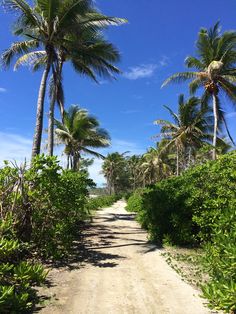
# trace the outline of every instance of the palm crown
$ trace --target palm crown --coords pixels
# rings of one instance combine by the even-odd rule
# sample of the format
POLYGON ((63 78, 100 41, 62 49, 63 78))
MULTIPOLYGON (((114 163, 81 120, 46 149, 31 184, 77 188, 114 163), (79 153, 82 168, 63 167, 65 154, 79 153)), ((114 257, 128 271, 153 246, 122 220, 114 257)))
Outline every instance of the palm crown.
POLYGON ((197 57, 190 56, 186 58, 185 65, 189 68, 195 69, 195 71, 177 73, 168 78, 163 84, 164 86, 172 82, 178 83, 187 81, 191 81, 189 85, 190 91, 191 93, 195 93, 199 88, 204 88, 203 101, 208 103, 211 98, 213 99, 214 125, 213 150, 213 159, 215 159, 216 149, 217 134, 219 127, 219 122, 223 122, 229 134, 222 106, 220 102, 220 93, 225 94, 230 99, 233 104, 236 104, 236 88, 235 84, 236 80, 236 32, 230 31, 221 33, 219 23, 217 23, 214 27, 208 30, 204 29, 200 30, 196 46, 196 53, 197 57))
POLYGON ((210 134, 212 130, 212 123, 213 125, 212 117, 207 107, 202 107, 200 99, 196 97, 192 97, 185 102, 184 95, 180 94, 178 102, 178 114, 174 113, 168 106, 164 106, 170 114, 174 122, 160 119, 155 121, 155 125, 156 124, 161 126, 161 131, 159 135, 168 140, 163 150, 163 151, 170 147, 175 147, 177 152, 177 175, 179 172, 179 154, 186 154, 187 149, 192 148, 191 149, 201 147, 203 143, 208 141, 211 137, 210 134))
POLYGON ((93 155, 97 157, 103 157, 102 155, 95 151, 90 148, 97 148, 106 147, 110 145, 110 139, 109 135, 106 130, 100 128, 98 120, 94 117, 88 114, 86 110, 82 109, 77 106, 71 106, 68 111, 69 112, 65 111, 63 123, 57 120, 55 122, 56 127, 55 131, 57 138, 58 144, 65 144, 65 153, 68 158, 68 168, 69 166, 69 161, 72 169, 76 170, 78 167, 82 152, 87 153, 93 155))

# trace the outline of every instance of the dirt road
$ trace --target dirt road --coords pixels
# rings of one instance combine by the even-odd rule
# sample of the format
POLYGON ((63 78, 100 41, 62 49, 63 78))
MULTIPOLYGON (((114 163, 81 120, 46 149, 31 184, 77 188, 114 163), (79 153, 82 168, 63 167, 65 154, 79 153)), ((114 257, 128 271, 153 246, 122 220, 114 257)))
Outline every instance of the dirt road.
POLYGON ((156 247, 147 243, 147 235, 134 220, 134 216, 124 210, 125 205, 124 201, 119 201, 112 207, 99 211, 90 228, 85 231, 85 241, 83 245, 83 249, 77 252, 83 255, 73 262, 70 269, 56 270, 51 274, 54 285, 49 289, 49 293, 55 297, 54 302, 40 311, 41 314, 70 314, 167 314, 196 314, 211 313, 203 305, 203 300, 199 297, 198 292, 189 285, 183 282, 179 276, 166 263, 156 247))

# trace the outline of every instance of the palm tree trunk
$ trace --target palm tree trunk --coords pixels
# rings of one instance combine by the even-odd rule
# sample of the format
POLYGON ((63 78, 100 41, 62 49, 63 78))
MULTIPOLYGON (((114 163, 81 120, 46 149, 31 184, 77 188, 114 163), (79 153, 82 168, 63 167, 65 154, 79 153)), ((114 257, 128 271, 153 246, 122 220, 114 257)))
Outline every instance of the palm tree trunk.
POLYGON ((52 98, 51 98, 49 111, 48 124, 48 154, 49 156, 53 156, 54 140, 54 114, 56 98, 56 92, 53 92, 52 98))
POLYGON ((72 171, 73 167, 73 156, 70 156, 70 168, 72 171))
POLYGON ((35 156, 40 154, 42 136, 43 124, 44 104, 46 89, 46 85, 49 73, 50 72, 51 62, 50 63, 51 58, 49 57, 48 56, 48 60, 42 76, 39 92, 38 97, 37 107, 36 122, 36 123, 33 142, 32 153, 31 162, 35 156))
MULTIPOLYGON (((54 76, 54 84, 55 84, 52 97, 51 99, 49 112, 48 129, 48 154, 49 156, 53 156, 54 140, 54 118, 55 106, 57 95, 57 85, 59 80, 61 80, 61 78, 63 63, 62 61, 59 61, 58 70, 58 72, 53 74, 54 76)), ((61 109, 62 121, 63 119, 63 112, 61 109)))
POLYGON ((110 180, 109 181, 108 185, 109 195, 113 194, 112 193, 112 184, 110 180))
POLYGON ((214 127, 213 142, 212 159, 215 160, 216 160, 216 149, 217 139, 218 123, 218 119, 217 102, 217 97, 213 92, 213 106, 214 122, 214 127))
POLYGON ((176 176, 179 176, 179 149, 177 145, 176 161, 176 176))

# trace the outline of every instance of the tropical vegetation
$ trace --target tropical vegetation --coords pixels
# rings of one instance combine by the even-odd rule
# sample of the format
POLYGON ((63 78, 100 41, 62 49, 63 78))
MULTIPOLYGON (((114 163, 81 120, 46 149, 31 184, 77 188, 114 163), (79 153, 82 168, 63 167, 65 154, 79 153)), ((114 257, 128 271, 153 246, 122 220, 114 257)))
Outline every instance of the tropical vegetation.
POLYGON ((15 27, 14 34, 23 37, 24 41, 14 43, 10 48, 5 51, 2 57, 4 64, 9 65, 15 56, 21 56, 16 62, 15 68, 22 64, 26 63, 32 65, 34 70, 43 67, 43 73, 39 90, 37 108, 36 124, 32 152, 32 158, 40 154, 43 126, 44 103, 47 83, 50 72, 52 73, 51 103, 49 117, 49 126, 48 130, 49 134, 48 144, 49 154, 52 155, 53 151, 53 135, 54 105, 57 100, 62 113, 64 109, 64 95, 62 85, 62 69, 65 61, 70 60, 76 71, 95 80, 97 72, 100 76, 106 76, 111 77, 113 73, 119 73, 119 71, 113 64, 119 60, 119 54, 115 47, 103 39, 100 33, 100 29, 113 24, 118 25, 124 23, 124 19, 105 16, 97 12, 89 0, 70 0, 64 1, 52 0, 48 1, 40 0, 35 1, 35 5, 31 7, 25 0, 8 0, 4 2, 4 6, 8 11, 13 11, 19 16, 15 27))
MULTIPOLYGON (((172 82, 178 83, 187 81, 191 81, 189 85, 190 92, 193 94, 199 89, 203 87, 204 91, 202 97, 203 102, 208 104, 211 99, 212 101, 212 110, 214 117, 214 123, 212 159, 215 160, 216 156, 217 136, 220 125, 218 125, 223 123, 228 131, 226 120, 225 114, 221 102, 221 93, 225 94, 231 101, 234 105, 236 102, 236 88, 235 84, 236 49, 236 31, 229 31, 222 33, 219 22, 208 30, 204 28, 200 30, 196 44, 197 52, 196 50, 197 57, 189 56, 186 58, 185 63, 188 68, 193 68, 195 71, 177 73, 168 78, 163 84, 164 86, 172 82)), ((232 138, 228 132, 228 134, 232 140, 232 138)))
POLYGON ((128 200, 127 210, 137 212, 137 219, 145 229, 147 229, 151 240, 155 240, 160 246, 164 243, 181 246, 188 247, 196 246, 204 248, 205 254, 203 263, 210 277, 207 283, 202 286, 203 294, 209 301, 212 308, 221 309, 231 312, 236 311, 235 296, 236 287, 235 284, 235 267, 236 259, 235 248, 236 234, 234 226, 236 222, 235 205, 235 193, 236 171, 235 167, 236 155, 234 152, 221 157, 215 162, 208 162, 193 168, 186 171, 180 176, 175 176, 151 186, 141 190, 137 190, 128 200))
POLYGON ((109 135, 107 131, 99 127, 99 121, 94 117, 88 114, 87 110, 79 108, 80 107, 74 105, 69 108, 68 111, 64 111, 63 118, 63 122, 56 120, 54 122, 56 126, 55 133, 58 144, 64 144, 65 146, 64 151, 67 157, 67 169, 78 170, 82 152, 92 155, 96 157, 103 158, 103 156, 91 148, 101 148, 106 147, 110 145, 110 139, 109 135))
POLYGON ((138 221, 148 232, 150 239, 161 246, 166 243, 173 245, 202 248, 204 252, 203 265, 210 277, 202 287, 203 294, 209 301, 209 306, 215 309, 222 309, 228 312, 236 312, 235 301, 236 282, 235 273, 236 242, 235 223, 236 176, 234 142, 228 128, 222 98, 225 94, 232 104, 236 105, 236 31, 222 32, 218 22, 208 30, 204 28, 200 30, 196 44, 196 56, 186 57, 185 64, 190 71, 177 73, 169 77, 163 84, 189 82, 190 97, 179 94, 177 113, 169 106, 165 106, 169 119, 156 119, 154 123, 159 131, 151 137, 156 143, 139 156, 128 152, 111 152, 105 155, 101 149, 110 147, 111 141, 108 131, 102 128, 98 119, 76 104, 67 108, 63 79, 64 66, 67 61, 78 74, 98 83, 100 78, 112 79, 121 72, 116 65, 120 58, 119 50, 106 39, 103 32, 108 26, 126 24, 126 19, 106 16, 96 9, 93 1, 85 0, 46 1, 4 0, 3 5, 7 12, 12 12, 16 18, 14 33, 20 39, 3 52, 1 59, 3 68, 13 64, 15 69, 22 65, 28 65, 35 71, 42 71, 42 76, 38 96, 35 132, 33 142, 31 164, 18 165, 14 162, 6 161, 0 172, 0 313, 20 313, 32 309, 38 300, 34 287, 45 282, 47 275, 44 264, 65 260, 69 256, 75 241, 82 231, 84 223, 90 221, 95 210, 112 204, 123 196, 127 199, 127 210, 136 212, 138 221), (96 191, 94 182, 90 179, 88 169, 94 160, 85 159, 87 155, 104 160, 101 171, 107 182, 99 197, 91 198, 92 191, 96 191), (43 130, 43 121, 47 91, 50 99, 48 122, 47 155, 40 155, 43 130), (67 164, 64 168, 58 158, 53 156, 55 145, 63 146, 67 164), (55 118, 56 103, 59 107, 60 118, 55 118))

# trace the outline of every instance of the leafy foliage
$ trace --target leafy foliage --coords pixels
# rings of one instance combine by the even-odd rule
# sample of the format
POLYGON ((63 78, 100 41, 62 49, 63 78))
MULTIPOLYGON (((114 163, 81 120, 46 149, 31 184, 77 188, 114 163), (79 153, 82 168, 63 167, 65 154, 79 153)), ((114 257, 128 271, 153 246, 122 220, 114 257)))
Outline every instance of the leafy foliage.
POLYGON ((68 158, 68 162, 67 167, 69 170, 69 167, 74 170, 79 169, 79 164, 81 157, 82 152, 90 154, 97 157, 103 157, 102 155, 91 149, 97 148, 106 147, 110 145, 110 138, 108 132, 100 127, 99 121, 94 117, 90 115, 87 110, 79 108, 78 106, 71 106, 68 111, 64 111, 64 117, 63 122, 56 120, 55 121, 56 128, 55 132, 57 137, 58 142, 65 145, 65 153, 68 158))
POLYGON ((120 199, 120 196, 118 195, 103 195, 98 197, 92 198, 88 201, 88 205, 87 206, 89 210, 94 211, 92 210, 97 210, 101 208, 110 206, 115 202, 120 199))
POLYGON ((179 177, 173 177, 162 181, 151 187, 145 189, 140 193, 134 194, 128 201, 128 209, 132 211, 137 211, 137 219, 148 231, 151 239, 155 240, 161 245, 166 238, 172 244, 193 246, 201 244, 204 248, 206 253, 205 264, 209 271, 210 279, 208 283, 203 287, 204 296, 208 298, 211 306, 223 309, 229 311, 235 311, 235 287, 236 275, 235 271, 236 259, 236 234, 234 226, 236 222, 236 214, 235 210, 236 204, 236 153, 233 152, 219 158, 217 162, 209 162, 191 169, 185 172, 179 177))
POLYGON ((47 276, 41 264, 33 262, 32 257, 38 257, 58 259, 67 254, 78 231, 78 225, 90 216, 90 209, 88 205, 88 187, 94 187, 93 181, 89 180, 85 171, 80 173, 64 170, 60 167, 56 157, 46 157, 42 155, 35 158, 29 170, 25 165, 20 167, 6 163, 5 167, 0 170, 0 206, 1 210, 0 229, 1 238, 0 243, 0 313, 18 313, 32 307, 36 295, 32 287, 43 282, 47 276))
POLYGON ((12 214, 8 214, 4 220, 0 218, 0 234, 1 238, 0 243, 0 313, 19 313, 26 309, 30 309, 33 305, 35 297, 35 292, 31 286, 39 285, 45 281, 47 273, 41 264, 25 260, 25 244, 18 240, 15 234, 12 214))

